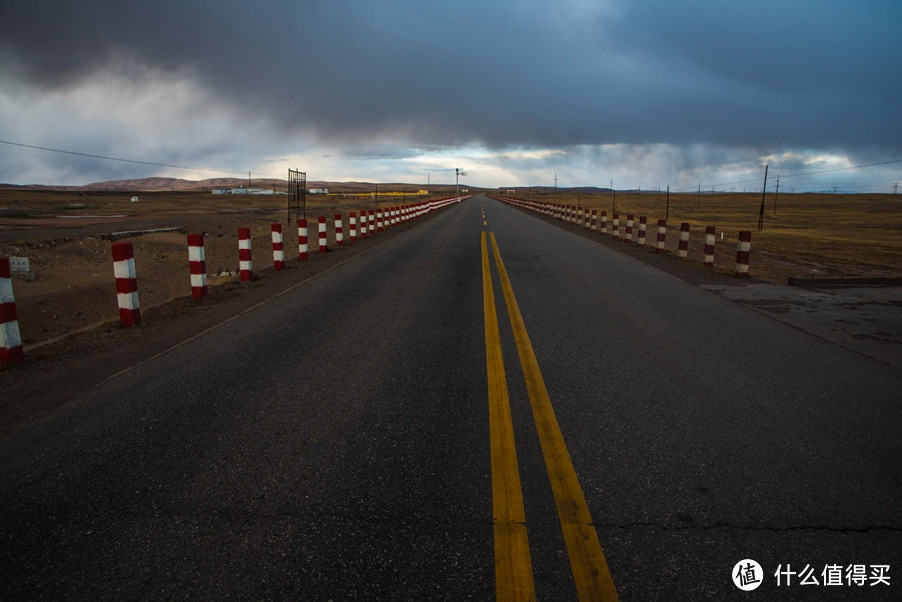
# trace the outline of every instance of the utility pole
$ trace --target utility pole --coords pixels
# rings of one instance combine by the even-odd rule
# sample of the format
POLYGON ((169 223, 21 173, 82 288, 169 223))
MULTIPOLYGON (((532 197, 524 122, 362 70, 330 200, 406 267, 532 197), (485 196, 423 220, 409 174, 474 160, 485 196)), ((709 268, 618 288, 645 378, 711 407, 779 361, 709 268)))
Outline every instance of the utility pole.
POLYGON ((758 227, 758 232, 763 231, 765 203, 766 187, 768 167, 766 164, 765 169, 764 184, 762 188, 762 198, 760 207, 758 227))
POLYGON ((773 214, 776 215, 777 209, 777 203, 779 191, 779 173, 776 180, 776 189, 775 194, 774 207, 773 214))
POLYGON ((698 185, 697 202, 697 209, 701 208, 700 207, 700 191, 701 187, 700 186, 700 181, 698 185))
POLYGON ((893 194, 897 194, 898 189, 899 185, 898 183, 895 183, 891 186, 893 186, 893 194))
POLYGON ((665 221, 669 220, 669 184, 667 185, 666 200, 666 206, 665 221))
POLYGON ((558 179, 556 171, 554 174, 554 186, 556 192, 557 190, 557 185, 558 179))
POLYGON ((612 212, 616 212, 616 192, 614 189, 613 185, 613 181, 611 178, 611 188, 613 197, 612 212))

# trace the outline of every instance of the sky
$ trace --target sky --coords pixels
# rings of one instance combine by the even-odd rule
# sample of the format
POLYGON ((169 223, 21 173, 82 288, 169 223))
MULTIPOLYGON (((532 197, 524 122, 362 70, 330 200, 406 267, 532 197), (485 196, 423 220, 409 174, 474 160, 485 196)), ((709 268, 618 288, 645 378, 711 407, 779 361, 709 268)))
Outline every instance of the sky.
POLYGON ((460 0, 223 0, 63 1, 31 0, 0 4, 0 183, 66 185, 154 176, 199 179, 230 176, 287 178, 288 168, 306 171, 308 180, 431 183, 454 183, 456 168, 467 171, 459 182, 483 187, 580 186, 760 191, 767 164, 769 190, 780 175, 780 191, 890 192, 902 179, 902 18, 899 0, 460 0))

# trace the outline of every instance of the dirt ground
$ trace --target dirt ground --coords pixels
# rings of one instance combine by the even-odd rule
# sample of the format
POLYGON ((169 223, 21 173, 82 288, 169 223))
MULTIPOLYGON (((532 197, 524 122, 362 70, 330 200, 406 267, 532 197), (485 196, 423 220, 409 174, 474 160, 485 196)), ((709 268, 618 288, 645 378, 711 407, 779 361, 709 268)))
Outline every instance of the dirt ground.
MULTIPOLYGON (((13 195, 22 201, 13 203, 0 192, 0 257, 28 257, 35 280, 12 279, 20 329, 26 351, 82 330, 118 328, 118 311, 111 253, 112 233, 135 231, 133 235, 114 237, 133 243, 141 312, 191 297, 187 249, 187 233, 204 233, 209 298, 226 295, 238 285, 238 228, 250 227, 255 281, 273 273, 271 223, 282 223, 287 270, 298 268, 298 232, 296 222, 287 224, 287 208, 277 206, 272 197, 263 200, 224 198, 189 193, 152 196, 134 205, 125 197, 74 198, 69 194, 49 195, 18 192, 13 195)), ((357 201, 307 206, 310 261, 318 260, 317 217, 321 214, 328 217, 328 244, 335 251, 334 213, 343 213, 345 246, 349 245, 348 214, 365 208, 357 201)))
MULTIPOLYGON (((132 203, 128 194, 53 193, 0 190, 0 256, 29 257, 35 280, 13 279, 20 329, 26 352, 78 331, 119 327, 109 233, 133 230, 176 229, 172 231, 138 234, 122 238, 133 243, 141 309, 146 310, 190 297, 186 233, 205 232, 205 250, 210 297, 226 295, 238 285, 237 228, 251 228, 254 267, 258 278, 272 273, 271 222, 282 222, 288 269, 297 269, 297 227, 287 223, 287 212, 277 197, 240 198, 198 193, 142 194, 139 203, 132 203)), ((785 284, 787 276, 826 275, 902 275, 902 202, 888 195, 844 199, 842 207, 854 203, 856 224, 849 224, 849 216, 841 214, 838 205, 825 206, 823 199, 800 197, 788 200, 763 233, 753 232, 751 273, 756 279, 785 284)), ((679 221, 693 220, 688 263, 701 268, 704 223, 719 223, 715 272, 733 274, 737 233, 751 212, 756 220, 754 200, 737 200, 716 204, 705 198, 707 214, 694 206, 696 199, 674 199, 670 212, 668 251, 676 254, 679 221)), ((317 259, 316 215, 328 215, 329 247, 335 249, 333 214, 342 212, 347 246, 348 213, 364 208, 360 200, 329 199, 318 205, 307 202, 311 259, 317 259)), ((648 245, 652 245, 661 200, 651 196, 631 198, 623 194, 618 201, 623 229, 627 211, 640 212, 649 213, 648 245)), ((545 197, 562 203, 576 201, 583 206, 610 210, 607 197, 582 195, 580 199, 545 197)))

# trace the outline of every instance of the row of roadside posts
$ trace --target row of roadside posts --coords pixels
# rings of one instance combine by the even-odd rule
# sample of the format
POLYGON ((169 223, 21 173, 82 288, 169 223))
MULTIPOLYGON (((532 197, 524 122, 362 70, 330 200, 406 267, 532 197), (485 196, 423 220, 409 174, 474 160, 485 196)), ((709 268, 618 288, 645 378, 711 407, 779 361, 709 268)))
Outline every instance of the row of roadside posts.
MULTIPOLYGON (((27 259, 0 257, 0 366, 25 362, 11 278, 24 268, 33 279, 27 259)), ((353 243, 399 224, 460 201, 461 196, 403 206, 349 212, 349 242, 353 243)), ((124 328, 141 324, 141 317, 133 243, 125 241, 112 243, 113 264, 120 323, 124 328)), ((191 296, 197 302, 207 295, 207 276, 203 234, 189 233, 187 238, 191 296)), ((250 228, 238 228, 238 272, 241 283, 251 281, 253 268, 250 228)), ((279 271, 285 268, 285 250, 281 223, 271 223, 271 234, 274 270, 279 271)), ((298 262, 309 260, 308 225, 306 217, 297 220, 298 236, 298 262)), ((317 222, 318 249, 321 254, 328 252, 327 231, 327 218, 319 215, 317 222)), ((344 246, 344 222, 342 213, 335 213, 334 218, 335 245, 344 246)))
MULTIPOLYGON (((501 201, 545 215, 553 218, 620 239, 627 243, 633 242, 633 236, 636 223, 634 214, 627 214, 623 235, 621 237, 621 215, 613 211, 609 223, 607 211, 599 212, 568 205, 561 205, 544 202, 518 199, 510 197, 497 197, 501 201)), ((748 278, 751 241, 751 231, 740 231, 738 237, 735 270, 735 277, 748 278)), ((714 226, 707 226, 705 230, 704 249, 704 266, 713 268, 716 237, 716 230, 714 226)), ((687 258, 688 254, 691 224, 684 221, 680 226, 677 256, 681 258, 687 258)), ((667 220, 658 218, 654 252, 660 254, 666 253, 667 220)), ((648 224, 646 216, 639 216, 636 243, 640 247, 646 246, 648 224)))

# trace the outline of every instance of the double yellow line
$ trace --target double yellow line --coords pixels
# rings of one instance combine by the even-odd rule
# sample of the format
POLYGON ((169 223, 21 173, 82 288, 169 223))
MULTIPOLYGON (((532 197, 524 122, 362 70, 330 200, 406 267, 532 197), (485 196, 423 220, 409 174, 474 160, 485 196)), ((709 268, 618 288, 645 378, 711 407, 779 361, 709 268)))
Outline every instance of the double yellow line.
MULTIPOLYGON (((490 234, 492 250, 515 340, 528 395, 555 501, 579 600, 617 600, 618 596, 584 497, 568 452, 493 233, 490 234)), ((486 237, 483 231, 481 239, 491 447, 496 595, 497 600, 535 600, 535 591, 525 515, 498 324, 486 237)))

